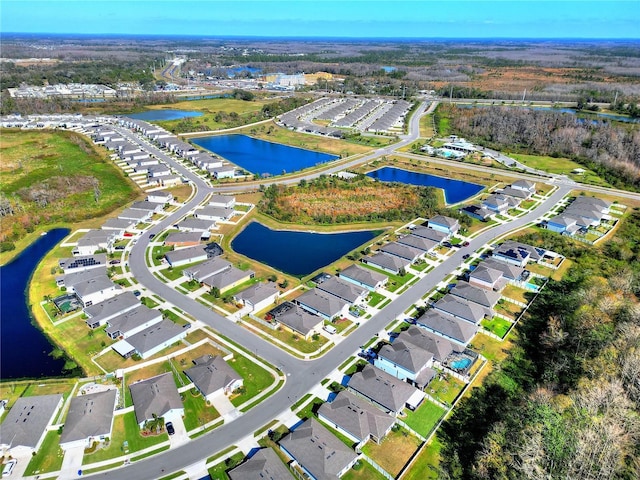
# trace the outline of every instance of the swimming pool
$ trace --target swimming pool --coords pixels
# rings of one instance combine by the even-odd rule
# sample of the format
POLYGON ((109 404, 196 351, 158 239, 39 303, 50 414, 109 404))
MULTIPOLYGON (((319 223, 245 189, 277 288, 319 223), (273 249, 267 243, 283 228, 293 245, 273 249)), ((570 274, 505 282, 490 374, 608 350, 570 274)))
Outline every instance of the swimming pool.
POLYGON ((456 370, 463 370, 467 368, 472 362, 469 358, 465 358, 451 362, 451 367, 456 370))

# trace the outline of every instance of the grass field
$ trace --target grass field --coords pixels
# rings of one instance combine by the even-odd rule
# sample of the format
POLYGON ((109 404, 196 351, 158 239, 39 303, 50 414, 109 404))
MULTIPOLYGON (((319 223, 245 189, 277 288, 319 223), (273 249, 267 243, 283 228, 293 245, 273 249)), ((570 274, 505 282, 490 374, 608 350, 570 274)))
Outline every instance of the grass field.
POLYGON ((244 458, 243 453, 239 452, 227 458, 223 461, 213 467, 209 468, 208 472, 212 480, 228 480, 229 476, 227 475, 226 471, 231 469, 241 463, 244 458))
POLYGON ((21 238, 33 231, 43 231, 58 223, 74 223, 95 217, 100 217, 136 198, 141 191, 86 138, 73 132, 53 131, 16 131, 4 130, 0 136, 0 156, 2 160, 0 168, 0 189, 11 204, 15 213, 4 217, 0 229, 0 239, 13 240, 21 238))
POLYGON ((185 408, 184 424, 187 431, 192 430, 220 417, 220 415, 214 407, 210 405, 207 405, 206 401, 198 391, 194 388, 189 391, 184 392, 182 395, 184 408, 185 408))
POLYGON ((403 477, 404 480, 436 480, 438 477, 438 469, 440 458, 440 453, 442 446, 440 442, 436 436, 434 436, 431 441, 419 454, 409 470, 403 477))
POLYGON ((506 320, 498 317, 495 317, 491 319, 484 319, 481 321, 481 325, 492 333, 502 338, 505 336, 512 324, 506 320))
POLYGON ((341 477, 344 480, 383 480, 387 477, 385 477, 370 465, 367 461, 363 460, 359 460, 345 475, 341 477))
POLYGON ((390 432, 382 441, 379 445, 369 441, 363 448, 362 451, 395 478, 401 470, 418 448, 420 444, 420 440, 416 437, 410 434, 404 428, 399 428, 398 430, 390 432))
POLYGON ((434 128, 434 124, 433 115, 424 115, 420 120, 420 137, 425 138, 431 138, 435 135, 434 128))
POLYGON ((47 433, 41 446, 34 457, 33 456, 26 469, 25 475, 34 475, 40 473, 55 471, 59 470, 61 468, 63 459, 63 451, 59 446, 60 434, 54 430, 47 433))
POLYGON ((611 186, 591 170, 584 168, 584 166, 567 158, 558 158, 546 156, 519 154, 510 154, 510 156, 529 167, 555 174, 564 174, 568 176, 572 179, 579 182, 603 186, 611 186), (585 173, 580 175, 571 173, 574 169, 581 168, 585 170, 585 173))
POLYGON ((446 379, 442 379, 438 377, 434 378, 429 384, 427 390, 430 395, 440 401, 448 404, 452 404, 458 395, 463 389, 465 385, 463 382, 450 375, 446 375, 446 379))
POLYGON ((414 430, 426 438, 445 412, 445 410, 427 399, 414 411, 405 410, 407 416, 404 420, 405 423, 414 430))
POLYGON ((239 395, 235 395, 231 397, 231 401, 236 407, 257 395, 274 382, 275 378, 266 370, 244 356, 235 354, 233 359, 229 360, 228 363, 244 380, 244 392, 239 395))

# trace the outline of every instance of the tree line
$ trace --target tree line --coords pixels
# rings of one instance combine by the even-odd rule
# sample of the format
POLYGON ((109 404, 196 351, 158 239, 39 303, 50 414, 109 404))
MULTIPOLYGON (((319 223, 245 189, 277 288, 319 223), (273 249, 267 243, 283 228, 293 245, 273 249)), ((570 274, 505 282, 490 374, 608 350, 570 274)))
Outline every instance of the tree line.
POLYGON ((440 479, 640 479, 640 282, 640 211, 636 211, 627 218, 614 239, 600 249, 579 247, 570 240, 546 231, 529 234, 518 239, 534 244, 549 246, 551 242, 556 250, 567 255, 575 263, 562 281, 551 281, 534 302, 517 328, 513 346, 506 360, 489 374, 481 386, 460 402, 438 433, 443 444, 440 467, 440 479))

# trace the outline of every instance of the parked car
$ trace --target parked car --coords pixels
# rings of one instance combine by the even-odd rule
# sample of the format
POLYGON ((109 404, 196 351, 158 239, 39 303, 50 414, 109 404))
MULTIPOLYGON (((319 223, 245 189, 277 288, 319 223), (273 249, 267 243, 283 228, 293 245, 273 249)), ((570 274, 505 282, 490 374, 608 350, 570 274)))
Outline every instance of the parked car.
POLYGON ((463 254, 463 259, 465 259, 465 260, 469 258, 470 256, 469 254, 465 254, 464 256, 463 254))
POLYGON ((116 246, 115 249, 116 250, 124 250, 125 248, 125 246, 121 245, 120 246, 116 246))
POLYGON ((121 263, 121 261, 117 259, 116 259, 109 261, 109 264, 112 265, 116 265, 121 263))
POLYGON ((462 245, 465 247, 469 246, 471 244, 467 241, 465 241, 462 245))
POLYGON ((157 235, 155 234, 150 234, 149 237, 150 241, 151 240, 157 235))
POLYGON ((17 459, 11 459, 6 464, 5 462, 4 467, 2 471, 2 477, 9 477, 12 473, 17 463, 17 459))
POLYGON ((169 435, 173 435, 175 432, 175 430, 173 426, 172 422, 167 422, 166 425, 167 432, 169 435))
POLYGON ((142 293, 138 290, 136 290, 132 293, 137 297, 139 297, 141 294, 142 293))

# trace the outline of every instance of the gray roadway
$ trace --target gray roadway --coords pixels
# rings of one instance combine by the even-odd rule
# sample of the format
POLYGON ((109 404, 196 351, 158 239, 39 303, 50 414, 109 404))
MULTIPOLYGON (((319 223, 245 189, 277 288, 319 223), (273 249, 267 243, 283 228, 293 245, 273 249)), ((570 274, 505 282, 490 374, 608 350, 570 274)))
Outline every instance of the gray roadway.
MULTIPOLYGON (((289 409, 290 405, 318 384, 365 343, 392 322, 461 264, 465 253, 476 250, 496 238, 535 220, 560 201, 563 196, 570 191, 571 186, 563 185, 548 199, 533 211, 507 224, 495 226, 473 239, 468 247, 461 248, 380 312, 362 324, 346 338, 320 358, 306 361, 294 357, 206 307, 171 288, 156 278, 148 269, 145 258, 150 233, 159 233, 172 224, 201 202, 212 189, 200 178, 157 148, 143 145, 154 154, 171 165, 194 182, 198 188, 193 198, 184 206, 143 235, 132 249, 129 259, 129 265, 134 276, 143 286, 252 352, 283 371, 286 379, 284 386, 276 393, 243 415, 182 446, 119 469, 91 476, 120 480, 139 479, 155 479, 192 465, 241 440, 289 409)), ((419 115, 414 115, 411 121, 411 135, 406 136, 400 144, 378 150, 373 154, 349 163, 354 165, 390 153, 395 149, 417 138, 419 115)), ((126 135, 137 143, 142 143, 128 131, 126 135)), ((348 168, 343 164, 335 170, 348 168)))

